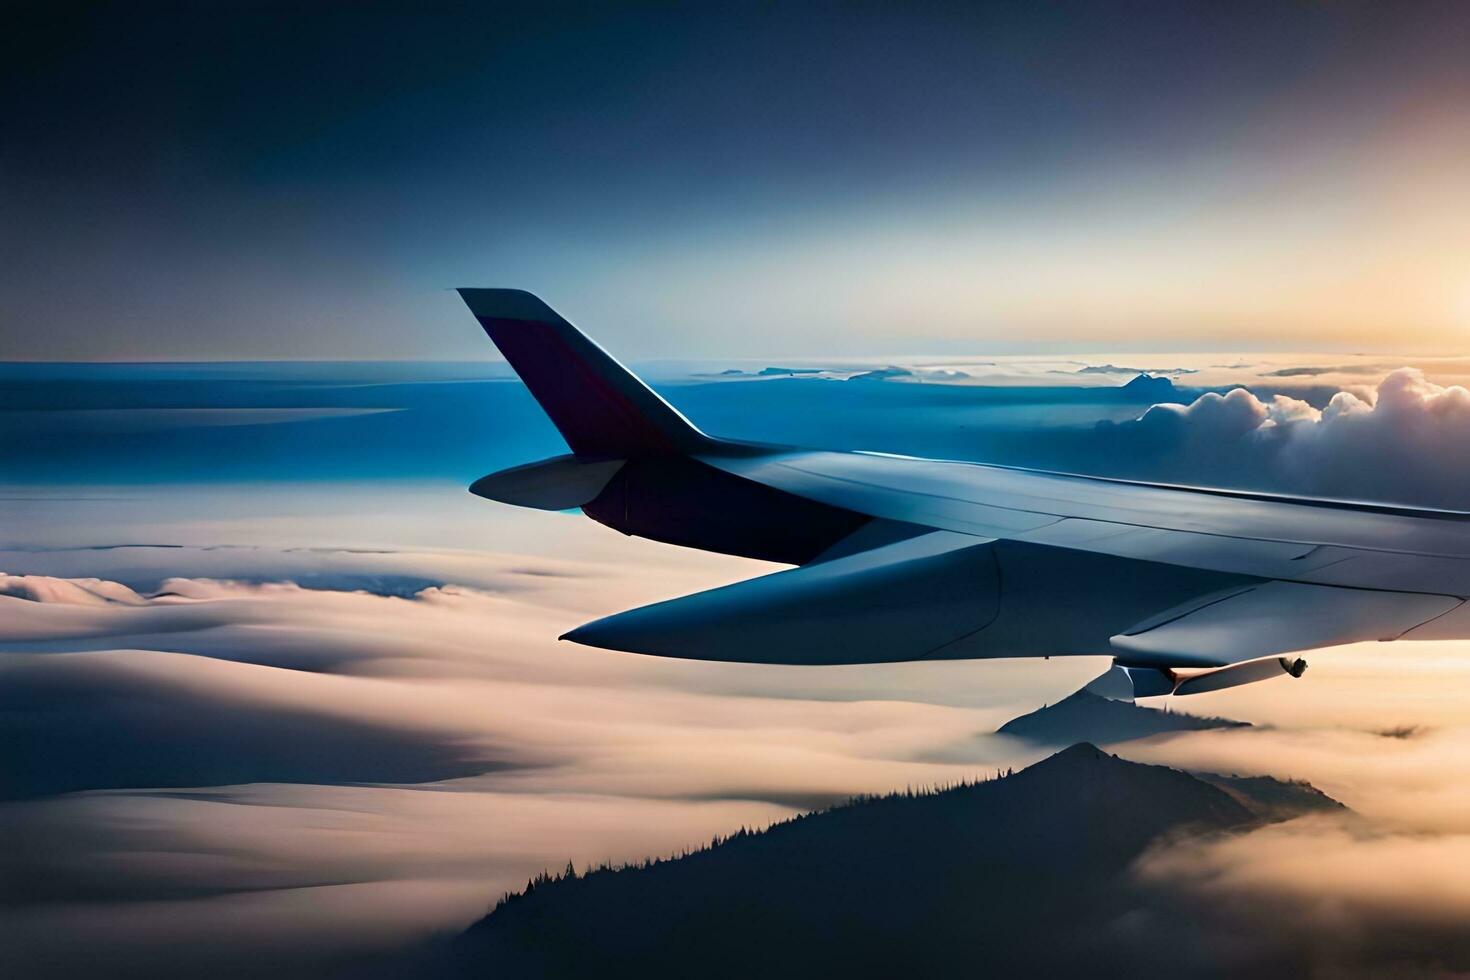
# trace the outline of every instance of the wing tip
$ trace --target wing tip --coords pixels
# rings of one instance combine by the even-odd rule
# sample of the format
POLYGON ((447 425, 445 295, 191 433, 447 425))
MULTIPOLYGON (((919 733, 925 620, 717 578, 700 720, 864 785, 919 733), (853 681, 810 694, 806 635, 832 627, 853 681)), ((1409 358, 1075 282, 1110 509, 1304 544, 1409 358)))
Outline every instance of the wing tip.
POLYGON ((514 320, 557 324, 565 321, 536 295, 526 290, 511 288, 460 287, 456 290, 477 319, 514 320))
POLYGON ((595 628, 604 620, 597 620, 573 628, 559 635, 557 640, 595 648, 616 650, 621 648, 609 645, 606 641, 600 641, 595 628))

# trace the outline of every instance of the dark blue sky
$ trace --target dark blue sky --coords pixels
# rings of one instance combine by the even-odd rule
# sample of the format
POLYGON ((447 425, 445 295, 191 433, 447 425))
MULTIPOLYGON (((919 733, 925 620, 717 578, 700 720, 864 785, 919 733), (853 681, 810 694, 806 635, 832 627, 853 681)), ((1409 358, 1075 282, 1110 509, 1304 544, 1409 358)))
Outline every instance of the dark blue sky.
MULTIPOLYGON (((1464 134, 1470 13, 1456 4, 1126 2, 909 5, 457 6, 178 4, 43 5, 12 10, 0 56, 0 258, 0 359, 492 357, 449 289, 465 283, 537 289, 618 351, 636 357, 825 355, 1028 347, 1246 347, 1285 334, 1301 346, 1331 346, 1339 270, 1369 268, 1386 248, 1403 267, 1435 268, 1462 240, 1429 220, 1443 209, 1415 200, 1384 213, 1362 202, 1398 201, 1399 187, 1450 183, 1464 134), (1326 247, 1334 260, 1278 281, 1277 270, 1326 247), (1382 156, 1404 144, 1430 147, 1424 160, 1382 156), (1379 252, 1339 254, 1343 242, 1371 238, 1379 252)), ((1469 269, 1457 284, 1419 278, 1385 291, 1412 305, 1414 329, 1441 331, 1470 293, 1469 269)), ((1351 328, 1355 344, 1385 315, 1351 328)))

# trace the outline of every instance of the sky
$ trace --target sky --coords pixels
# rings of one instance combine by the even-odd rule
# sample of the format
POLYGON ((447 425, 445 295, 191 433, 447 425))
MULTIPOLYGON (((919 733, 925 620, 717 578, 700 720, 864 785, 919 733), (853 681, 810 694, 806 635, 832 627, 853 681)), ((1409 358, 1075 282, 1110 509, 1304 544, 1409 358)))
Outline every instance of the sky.
POLYGON ((1325 2, 699 5, 389 5, 47 4, 12 9, 0 52, 0 265, 0 358, 21 360, 494 359, 450 289, 466 284, 532 288, 627 358, 731 357, 754 349, 774 357, 1056 350, 1382 350, 1457 353, 1470 333, 1470 171, 1461 164, 1470 148, 1470 12, 1456 3, 1325 2))

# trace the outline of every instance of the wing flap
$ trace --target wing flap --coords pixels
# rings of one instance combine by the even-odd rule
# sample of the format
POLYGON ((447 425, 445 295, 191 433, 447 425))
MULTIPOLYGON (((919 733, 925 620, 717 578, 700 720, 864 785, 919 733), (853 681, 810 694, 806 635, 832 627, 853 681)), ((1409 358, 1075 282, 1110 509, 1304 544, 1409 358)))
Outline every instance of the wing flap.
POLYGON ((1343 588, 1274 581, 1223 594, 1210 595, 1141 623, 1110 639, 1120 663, 1131 666, 1176 667, 1216 667, 1310 649, 1373 640, 1391 640, 1459 606, 1462 600, 1449 596, 1343 588))
POLYGON ((589 646, 670 657, 752 663, 825 665, 919 660, 943 645, 986 626, 998 611, 999 576, 990 540, 948 531, 936 531, 866 550, 624 612, 579 627, 562 637, 589 646))

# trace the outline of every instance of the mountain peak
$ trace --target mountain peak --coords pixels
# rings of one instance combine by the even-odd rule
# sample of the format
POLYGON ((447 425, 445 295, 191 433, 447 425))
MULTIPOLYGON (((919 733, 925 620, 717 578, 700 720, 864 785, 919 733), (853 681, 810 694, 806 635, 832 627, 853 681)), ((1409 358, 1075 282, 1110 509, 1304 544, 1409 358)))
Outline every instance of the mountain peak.
POLYGON ((1132 393, 1141 393, 1171 395, 1175 392, 1175 384, 1170 378, 1158 376, 1146 373, 1140 373, 1122 386, 1123 390, 1132 393))
MULTIPOLYGON (((1090 742, 1082 741, 1074 744, 1037 763, 1031 768, 1044 767, 1057 767, 1099 762, 1124 762, 1113 755, 1105 752, 1090 742)), ((1133 762, 1126 765, 1135 765, 1133 762)))
POLYGON ((996 733, 1023 739, 1034 744, 1048 746, 1064 746, 1080 740, 1115 743, 1166 732, 1252 727, 1248 723, 1222 718, 1200 716, 1145 707, 1130 702, 1116 701, 1093 694, 1084 688, 1055 703, 1009 720, 996 733))

